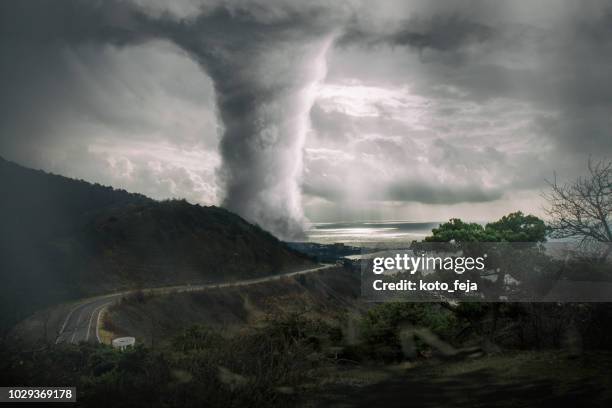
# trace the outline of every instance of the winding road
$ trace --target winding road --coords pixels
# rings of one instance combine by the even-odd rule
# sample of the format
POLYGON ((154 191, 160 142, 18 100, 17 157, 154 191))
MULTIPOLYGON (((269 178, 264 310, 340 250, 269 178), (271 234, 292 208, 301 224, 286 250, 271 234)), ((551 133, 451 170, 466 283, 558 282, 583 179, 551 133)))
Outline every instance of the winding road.
MULTIPOLYGON (((66 315, 55 342, 60 343, 101 342, 99 335, 100 316, 103 310, 123 297, 137 291, 133 290, 113 293, 81 300, 74 305, 66 315)), ((192 285, 183 285, 144 289, 145 293, 163 294, 200 291, 218 288, 252 285, 284 278, 316 272, 328 268, 334 267, 335 265, 324 264, 317 267, 281 274, 232 282, 192 285)))

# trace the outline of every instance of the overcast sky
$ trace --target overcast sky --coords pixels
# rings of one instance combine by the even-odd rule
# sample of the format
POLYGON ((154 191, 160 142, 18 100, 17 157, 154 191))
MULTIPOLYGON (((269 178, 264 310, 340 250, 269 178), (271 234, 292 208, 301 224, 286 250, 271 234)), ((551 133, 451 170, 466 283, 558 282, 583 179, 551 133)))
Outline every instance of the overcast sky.
POLYGON ((295 236, 305 220, 316 221, 400 219, 434 221, 457 217, 485 221, 515 210, 541 214, 540 194, 555 170, 561 179, 573 179, 584 171, 588 157, 612 157, 612 8, 603 1, 519 0, 497 1, 376 1, 313 1, 283 0, 261 1, 28 1, 16 0, 0 2, 0 156, 23 164, 160 198, 183 197, 194 203, 225 205, 284 237, 295 236))

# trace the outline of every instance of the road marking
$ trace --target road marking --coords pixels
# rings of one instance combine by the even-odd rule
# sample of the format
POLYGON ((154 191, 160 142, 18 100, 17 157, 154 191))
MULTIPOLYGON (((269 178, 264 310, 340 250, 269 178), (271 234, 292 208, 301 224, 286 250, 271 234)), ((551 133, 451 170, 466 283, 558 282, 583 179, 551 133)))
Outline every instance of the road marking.
MULTIPOLYGON (((289 277, 306 274, 334 267, 337 265, 328 264, 324 264, 319 267, 298 271, 264 277, 248 279, 240 281, 198 285, 176 285, 171 287, 167 287, 144 289, 151 293, 166 294, 176 292, 191 292, 202 291, 215 288, 217 289, 236 286, 245 286, 282 279, 284 277, 289 277)), ((136 290, 125 291, 98 296, 90 300, 90 302, 96 302, 102 299, 113 298, 112 300, 94 308, 90 316, 85 340, 86 342, 89 338, 94 315, 98 313, 96 321, 96 337, 99 343, 101 343, 99 332, 101 309, 115 302, 120 297, 136 292, 136 290)), ((56 340, 56 344, 59 343, 71 316, 80 306, 82 308, 76 320, 74 329, 69 343, 74 343, 74 340, 80 326, 79 322, 84 311, 90 303, 85 303, 81 302, 72 308, 67 316, 56 340)))
POLYGON ((73 313, 80 305, 81 304, 76 304, 78 305, 73 306, 69 312, 60 330, 56 339, 55 344, 58 344, 62 334, 63 334, 64 331, 69 319, 73 313))
MULTIPOLYGON (((89 339, 91 329, 91 325, 93 320, 93 317, 96 313, 97 311, 113 302, 107 302, 95 308, 92 312, 90 316, 87 332, 85 339, 85 341, 88 341, 89 339)), ((99 338, 99 337, 97 332, 99 320, 99 313, 96 325, 96 334, 100 343, 99 338)))
POLYGON ((75 327, 73 331, 73 333, 71 337, 70 343, 74 343, 74 339, 79 327, 80 327, 79 322, 84 311, 87 305, 85 304, 86 305, 81 305, 83 306, 77 318, 75 327))
MULTIPOLYGON (((99 333, 100 323, 100 319, 102 312, 105 309, 103 308, 98 312, 98 316, 96 320, 96 336, 98 343, 102 343, 102 341, 100 338, 99 333)), ((112 303, 113 302, 110 302, 105 305, 106 306, 112 303)))

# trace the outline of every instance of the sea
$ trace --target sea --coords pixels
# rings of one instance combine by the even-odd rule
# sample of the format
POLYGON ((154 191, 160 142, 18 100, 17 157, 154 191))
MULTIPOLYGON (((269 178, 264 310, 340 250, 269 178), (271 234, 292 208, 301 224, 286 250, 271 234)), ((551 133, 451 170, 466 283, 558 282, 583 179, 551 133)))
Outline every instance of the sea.
POLYGON ((312 223, 307 230, 308 241, 323 244, 342 243, 354 246, 359 246, 364 243, 386 243, 419 241, 431 234, 431 230, 439 226, 441 222, 389 221, 364 221, 362 222, 342 222, 312 223))

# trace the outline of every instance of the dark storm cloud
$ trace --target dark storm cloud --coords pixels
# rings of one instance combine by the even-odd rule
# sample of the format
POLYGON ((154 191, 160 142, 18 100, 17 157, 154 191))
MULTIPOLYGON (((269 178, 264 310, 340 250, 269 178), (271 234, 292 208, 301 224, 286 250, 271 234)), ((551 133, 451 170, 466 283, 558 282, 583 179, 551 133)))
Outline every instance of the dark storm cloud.
POLYGON ((510 190, 529 179, 528 165, 536 163, 536 159, 532 157, 528 161, 521 158, 514 164, 512 156, 491 148, 458 147, 439 139, 433 142, 426 152, 420 152, 417 146, 398 140, 366 140, 354 141, 350 149, 352 154, 344 156, 330 152, 312 152, 308 155, 309 169, 319 169, 318 175, 310 175, 304 186, 304 193, 322 198, 330 202, 359 199, 363 201, 416 203, 439 205, 451 205, 465 203, 486 203, 501 199, 506 191, 510 190), (414 160, 417 155, 426 156, 430 162, 440 164, 431 169, 414 160), (338 166, 347 173, 343 177, 334 170, 333 166, 338 166), (325 156, 333 159, 337 164, 331 165, 325 156), (490 179, 495 179, 495 185, 491 185, 490 179), (351 173, 360 175, 351 177, 351 173), (392 176, 387 175, 392 170, 392 176))
POLYGON ((451 15, 437 15, 430 17, 414 17, 402 22, 390 32, 379 32, 371 30, 359 23, 355 23, 349 26, 338 42, 339 46, 355 45, 360 46, 368 45, 372 46, 377 45, 404 46, 412 47, 419 50, 430 49, 446 52, 454 51, 474 42, 484 42, 493 35, 493 29, 484 24, 472 21, 457 14, 451 15))
MULTIPOLYGON (((284 237, 299 235, 303 219, 300 192, 302 152, 310 112, 318 149, 343 153, 354 148, 354 168, 342 169, 343 158, 330 154, 312 159, 303 192, 339 203, 351 196, 345 176, 364 175, 354 183, 381 200, 442 204, 489 202, 515 190, 537 188, 553 167, 574 170, 582 166, 585 156, 612 154, 611 116, 612 106, 612 14, 602 2, 589 2, 589 6, 572 6, 571 2, 534 3, 526 1, 384 2, 385 19, 376 14, 377 8, 366 2, 303 2, 287 0, 209 1, 180 16, 167 10, 171 3, 82 0, 0 1, 0 111, 0 155, 28 145, 30 152, 46 155, 45 144, 53 137, 62 138, 62 144, 87 153, 89 146, 75 132, 63 134, 67 111, 74 111, 109 128, 118 127, 142 134, 154 132, 155 123, 137 117, 122 104, 114 104, 111 90, 136 86, 130 81, 115 87, 104 51, 158 42, 175 45, 211 77, 220 122, 222 165, 219 172, 225 194, 224 205, 284 237), (324 74, 326 48, 338 33, 336 45, 329 54, 331 81, 339 79, 340 88, 370 74, 368 81, 381 88, 406 85, 407 98, 394 101, 411 106, 371 108, 374 114, 357 109, 349 115, 341 109, 316 104, 311 112, 313 87, 324 74), (512 128, 512 115, 487 108, 501 101, 504 109, 517 110, 516 122, 531 122, 512 128), (410 97, 416 95, 434 107, 430 108, 410 105, 410 97), (479 149, 499 141, 499 150, 479 149), (436 138, 449 139, 442 148, 436 138), (350 54, 362 53, 361 59, 351 59, 350 54), (449 174, 455 183, 441 182, 449 174), (337 56, 350 56, 338 65, 337 56), (421 114, 429 123, 416 123, 421 114), (362 165, 373 157, 376 165, 362 165)), ((173 179, 189 190, 191 179, 179 169, 173 179)))
MULTIPOLYGON (((11 73, 21 79, 4 88, 3 107, 15 106, 9 95, 18 95, 22 103, 16 108, 12 107, 14 117, 20 117, 18 126, 5 125, 2 134, 12 139, 2 143, 12 143, 18 130, 24 130, 26 104, 39 99, 62 98, 62 82, 70 81, 63 71, 67 67, 65 50, 83 47, 124 46, 157 39, 171 41, 187 52, 212 78, 216 93, 217 107, 224 129, 220 149, 223 160, 220 175, 225 185, 224 205, 284 237, 295 237, 301 233, 303 222, 298 182, 301 171, 301 152, 307 128, 308 114, 313 96, 308 90, 324 72, 324 52, 331 39, 335 13, 315 2, 303 7, 266 3, 220 3, 202 8, 199 14, 182 20, 168 13, 157 14, 127 2, 74 1, 58 2, 51 1, 2 3, 3 59, 11 73), (20 87, 27 81, 19 64, 26 67, 31 80, 38 83, 36 87, 28 86, 24 93, 20 87), (45 63, 53 73, 37 75, 36 69, 45 63)), ((35 121, 28 130, 34 144, 46 132, 35 121)), ((62 108, 61 103, 56 107, 50 106, 40 112, 45 116, 54 117, 62 108)), ((88 92, 86 87, 75 91, 88 92)))
POLYGON ((441 204, 446 205, 450 204, 488 202, 500 199, 503 195, 503 191, 496 189, 492 189, 488 190, 476 185, 460 186, 436 183, 435 181, 430 181, 424 180, 421 182, 410 181, 404 182, 395 182, 389 186, 382 200, 391 201, 418 202, 428 204, 441 204))
POLYGON ((550 74, 555 75, 555 85, 558 89, 557 98, 549 102, 559 108, 559 114, 552 120, 541 120, 541 124, 546 131, 559 142, 561 148, 570 153, 591 153, 597 155, 612 155, 612 83, 609 79, 612 68, 612 8, 608 7, 601 15, 592 19, 578 19, 561 37, 567 42, 550 68, 550 74))
POLYGON ((35 43, 65 43, 70 44, 87 42, 123 45, 148 38, 148 34, 142 32, 138 22, 140 13, 128 3, 116 0, 95 1, 75 0, 63 0, 59 2, 52 0, 44 0, 32 1, 25 0, 5 2, 0 3, 0 35, 3 41, 12 41, 25 46, 28 42, 35 43))
POLYGON ((401 45, 408 45, 419 49, 428 48, 444 51, 457 49, 472 42, 481 42, 487 40, 492 33, 492 29, 482 24, 471 22, 457 16, 452 16, 448 17, 435 17, 429 20, 416 19, 409 21, 403 29, 396 33, 392 34, 389 38, 392 44, 401 45))
MULTIPOLYGON (((100 46, 106 44, 121 45, 143 41, 147 36, 138 30, 134 11, 127 4, 115 1, 93 2, 70 0, 60 2, 49 0, 34 1, 0 2, 0 78, 2 90, 0 94, 0 110, 3 116, 0 125, 0 147, 3 153, 16 151, 24 145, 37 146, 51 135, 54 124, 61 121, 68 109, 88 109, 88 115, 105 115, 111 110, 88 106, 88 94, 92 92, 92 86, 80 78, 75 61, 81 55, 94 67, 101 63, 100 46)), ((28 158, 16 154, 18 159, 28 162, 28 158)), ((115 114, 108 123, 119 120, 115 114)))
MULTIPOLYGON (((571 2, 555 1, 536 4, 532 2, 487 2, 459 1, 439 7, 437 2, 430 2, 411 17, 396 25, 364 24, 363 19, 348 29, 340 42, 339 52, 357 57, 343 62, 345 69, 335 68, 334 73, 367 72, 369 65, 363 66, 364 60, 377 60, 371 54, 385 55, 386 61, 395 61, 395 70, 389 67, 394 63, 386 62, 385 76, 367 80, 394 84, 411 83, 411 90, 436 104, 455 99, 459 105, 476 107, 476 111, 499 101, 515 101, 527 107, 527 111, 518 116, 531 124, 518 126, 514 135, 502 137, 495 126, 483 127, 488 123, 499 123, 500 114, 494 113, 475 122, 475 127, 463 129, 464 134, 491 132, 488 139, 511 145, 510 139, 516 139, 514 149, 523 144, 511 158, 501 161, 486 155, 482 168, 497 169, 493 174, 499 174, 498 187, 492 190, 479 190, 480 176, 465 174, 466 179, 471 178, 475 187, 467 189, 468 197, 448 186, 442 186, 435 181, 424 181, 432 188, 402 188, 396 198, 407 201, 433 202, 432 195, 440 195, 440 201, 447 203, 458 200, 486 202, 499 197, 502 191, 511 196, 517 191, 546 189, 545 181, 555 169, 569 179, 580 173, 589 155, 608 158, 612 153, 612 85, 608 78, 612 69, 612 7, 604 1, 590 1, 580 5, 571 2), (418 61, 409 57, 410 53, 418 55, 418 61)), ((463 120, 466 114, 461 108, 454 113, 432 119, 440 124, 431 138, 445 134, 445 125, 455 133, 460 130, 453 124, 463 120)), ((435 162, 438 168, 453 167, 451 157, 435 162)), ((348 126, 335 123, 336 129, 348 126)), ((449 136, 449 145, 456 143, 449 136)))
POLYGON ((299 190, 296 179, 301 171, 301 153, 307 125, 307 116, 312 102, 300 95, 321 75, 319 65, 331 31, 329 16, 317 8, 297 11, 290 10, 278 17, 263 20, 248 9, 232 10, 222 7, 187 22, 167 20, 153 23, 158 34, 168 38, 187 51, 210 75, 214 83, 219 114, 225 128, 220 148, 223 159, 223 166, 220 173, 225 183, 225 206, 247 217, 286 237, 298 235, 303 227, 299 190))
MULTIPOLYGON (((456 185, 441 183, 434 180, 419 180, 407 179, 405 180, 396 180, 384 186, 378 186, 372 183, 363 187, 363 194, 368 193, 366 198, 360 198, 364 201, 383 202, 415 202, 427 204, 445 205, 463 203, 472 203, 491 202, 503 197, 503 189, 486 189, 476 184, 456 185)), ((306 183, 304 187, 304 193, 322 198, 331 202, 341 202, 346 199, 349 192, 343 190, 343 185, 336 180, 319 180, 315 183, 306 183)))

